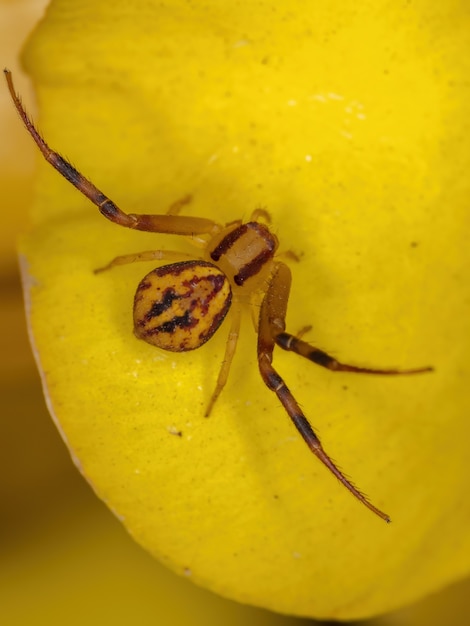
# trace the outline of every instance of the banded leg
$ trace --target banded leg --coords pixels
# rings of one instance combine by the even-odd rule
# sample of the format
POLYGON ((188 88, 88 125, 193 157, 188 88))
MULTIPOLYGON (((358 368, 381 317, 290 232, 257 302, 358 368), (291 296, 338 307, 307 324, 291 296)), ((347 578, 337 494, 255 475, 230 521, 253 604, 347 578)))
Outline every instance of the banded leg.
POLYGON ((269 286, 261 306, 258 340, 258 362, 261 375, 268 388, 274 391, 309 448, 317 457, 357 499, 363 503, 366 507, 385 521, 390 522, 389 516, 377 508, 344 475, 334 463, 325 451, 320 441, 285 382, 272 365, 273 351, 276 344, 276 337, 284 331, 286 314, 291 280, 290 270, 285 264, 278 262, 274 267, 269 286))
POLYGON ((433 371, 433 367, 425 367, 410 369, 386 369, 368 368, 356 366, 340 362, 330 355, 295 336, 286 332, 281 332, 275 337, 275 341, 278 346, 287 351, 292 351, 323 367, 336 372, 345 372, 360 373, 378 375, 408 375, 429 372, 433 371))
MULTIPOLYGON (((25 127, 32 137, 45 159, 67 180, 94 204, 96 205, 104 217, 117 224, 126 227, 139 230, 169 234, 188 235, 215 234, 220 231, 221 226, 210 219, 194 217, 187 217, 170 214, 162 215, 126 214, 110 199, 59 154, 51 149, 39 133, 23 107, 21 100, 14 87, 11 72, 5 68, 4 72, 11 97, 25 127)), ((189 199, 182 199, 183 204, 189 201, 189 199)))

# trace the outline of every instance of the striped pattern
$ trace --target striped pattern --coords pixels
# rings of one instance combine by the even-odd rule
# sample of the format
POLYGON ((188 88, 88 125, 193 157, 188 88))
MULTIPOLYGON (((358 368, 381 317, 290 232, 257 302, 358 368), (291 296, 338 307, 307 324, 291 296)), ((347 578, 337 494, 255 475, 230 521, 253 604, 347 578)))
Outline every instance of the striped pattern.
POLYGON ((216 332, 230 308, 232 296, 231 288, 227 277, 213 264, 202 261, 190 261, 171 264, 155 269, 144 277, 137 289, 134 302, 134 331, 137 337, 157 347, 176 352, 196 349, 206 342, 216 332))
POLYGON ((232 262, 237 261, 237 272, 234 276, 235 285, 242 286, 247 279, 259 273, 266 263, 270 261, 273 257, 278 244, 277 239, 269 230, 266 226, 257 222, 250 222, 240 225, 228 233, 218 244, 211 253, 211 259, 217 263, 224 254, 232 262))

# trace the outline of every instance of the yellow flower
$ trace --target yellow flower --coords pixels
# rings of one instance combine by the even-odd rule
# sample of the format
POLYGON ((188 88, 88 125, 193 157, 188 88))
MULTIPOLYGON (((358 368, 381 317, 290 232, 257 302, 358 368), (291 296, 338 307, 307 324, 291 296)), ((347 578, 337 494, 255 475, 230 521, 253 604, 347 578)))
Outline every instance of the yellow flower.
POLYGON ((294 355, 276 354, 275 360, 329 452, 395 523, 388 527, 350 497, 310 454, 276 400, 263 385, 256 368, 256 341, 248 315, 229 381, 209 420, 202 418, 224 353, 224 327, 204 346, 193 353, 166 354, 133 338, 131 323, 132 293, 147 269, 137 263, 96 276, 93 271, 119 254, 162 248, 189 251, 186 242, 174 237, 131 232, 110 224, 46 164, 41 166, 33 212, 34 229, 21 245, 31 327, 50 406, 83 474, 141 545, 174 570, 215 591, 238 600, 292 614, 349 619, 373 615, 399 607, 469 572, 467 474, 469 306, 468 132, 467 49, 458 6, 368 4, 364 2, 210 3, 195 7, 176 1, 160 4, 55 2, 27 49, 26 62, 35 79, 42 111, 40 126, 50 145, 64 154, 126 212, 158 213, 189 192, 195 199, 187 214, 225 221, 248 217, 254 207, 267 206, 282 246, 302 256, 294 271, 287 326, 293 331, 313 323, 312 341, 346 361, 381 367, 435 365, 435 374, 384 380, 323 371, 294 355))

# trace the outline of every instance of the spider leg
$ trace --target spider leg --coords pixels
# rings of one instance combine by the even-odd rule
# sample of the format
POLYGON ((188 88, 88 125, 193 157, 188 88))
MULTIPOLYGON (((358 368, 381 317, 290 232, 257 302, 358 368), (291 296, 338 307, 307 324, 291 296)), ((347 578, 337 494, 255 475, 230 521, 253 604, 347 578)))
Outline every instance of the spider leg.
MULTIPOLYGON (((117 224, 126 227, 144 231, 183 235, 215 234, 220 231, 221 226, 212 220, 204 218, 179 216, 171 214, 170 206, 170 214, 162 215, 126 214, 109 198, 59 154, 51 149, 42 137, 27 114, 19 96, 15 90, 10 70, 4 69, 4 72, 11 97, 25 127, 32 137, 45 159, 67 180, 92 202, 96 205, 104 217, 117 224)), ((183 204, 190 200, 183 199, 183 204)), ((178 212, 178 207, 172 212, 178 212)))
POLYGON ((298 331, 296 337, 299 339, 312 330, 312 325, 305 325, 298 331))
POLYGON ((292 351, 306 358, 315 363, 332 371, 360 373, 379 375, 406 375, 423 373, 433 371, 433 367, 424 367, 412 369, 381 369, 360 367, 340 362, 330 355, 323 351, 302 340, 298 337, 286 332, 281 332, 276 336, 275 341, 278 346, 287 351, 292 351))
POLYGON ((229 372, 236 349, 239 334, 241 315, 241 310, 239 306, 234 306, 232 311, 231 326, 227 340, 224 358, 219 373, 215 389, 210 400, 205 413, 205 417, 209 417, 214 405, 225 385, 228 378, 229 372))
POLYGON ((276 344, 276 337, 284 331, 286 314, 291 280, 291 274, 289 268, 284 264, 279 262, 274 265, 269 286, 261 306, 258 340, 258 362, 261 375, 267 387, 276 394, 294 424, 309 448, 317 457, 358 500, 362 502, 365 506, 385 521, 390 522, 389 516, 374 506, 339 469, 325 451, 320 441, 285 382, 272 365, 273 351, 276 344))
POLYGON ((192 202, 192 196, 189 194, 172 203, 165 214, 170 215, 178 215, 182 209, 182 208, 186 206, 192 202))
POLYGON ((299 262, 301 261, 301 257, 296 253, 292 250, 289 249, 276 254, 276 258, 286 260, 286 261, 299 262))
POLYGON ((105 266, 95 269, 93 273, 97 274, 106 271, 116 266, 134 263, 135 262, 143 262, 157 260, 157 261, 164 260, 170 260, 179 261, 183 259, 191 260, 195 260, 194 254, 187 254, 179 251, 163 250, 153 250, 151 251, 145 251, 137 253, 117 256, 105 266))
MULTIPOLYGON (((189 194, 184 197, 172 203, 168 209, 165 215, 179 215, 182 209, 186 206, 192 202, 192 196, 189 194)), ((190 236, 186 236, 189 242, 196 247, 201 248, 207 248, 207 233, 203 233, 198 236, 193 232, 190 236)))
POLYGON ((250 221, 260 221, 260 220, 266 223, 267 224, 271 224, 271 216, 269 212, 265 209, 261 207, 257 207, 259 208, 254 209, 250 217, 250 221))

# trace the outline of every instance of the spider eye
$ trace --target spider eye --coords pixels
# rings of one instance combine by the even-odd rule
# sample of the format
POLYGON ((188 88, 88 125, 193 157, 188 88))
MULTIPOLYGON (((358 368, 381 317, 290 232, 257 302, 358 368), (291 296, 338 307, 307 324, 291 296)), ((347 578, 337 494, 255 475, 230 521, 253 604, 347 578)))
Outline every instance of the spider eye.
POLYGON ((134 301, 134 331, 137 337, 160 348, 171 351, 185 351, 198 348, 212 337, 221 324, 231 305, 232 293, 229 281, 223 272, 213 264, 201 261, 189 261, 168 265, 155 269, 144 277, 137 288, 134 301))

